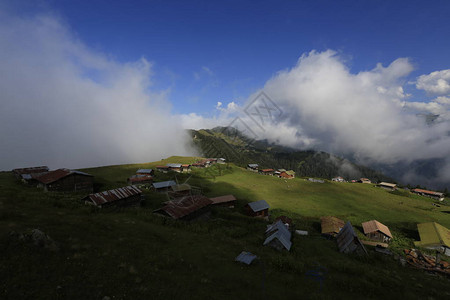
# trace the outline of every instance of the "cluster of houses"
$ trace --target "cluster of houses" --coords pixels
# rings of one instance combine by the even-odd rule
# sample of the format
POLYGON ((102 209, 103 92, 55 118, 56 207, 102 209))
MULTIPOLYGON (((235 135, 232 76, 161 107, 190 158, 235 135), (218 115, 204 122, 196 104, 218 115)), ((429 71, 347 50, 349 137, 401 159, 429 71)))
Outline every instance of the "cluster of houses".
MULTIPOLYGON (((218 206, 234 208, 237 200, 233 195, 225 195, 217 197, 206 197, 200 189, 185 183, 180 184, 173 180, 158 182, 153 182, 155 175, 154 169, 140 169, 133 175, 128 178, 128 186, 97 193, 93 193, 93 176, 83 172, 67 169, 59 169, 51 171, 45 166, 28 168, 14 169, 13 172, 17 178, 30 185, 36 185, 47 191, 83 191, 92 193, 82 199, 87 203, 98 207, 125 206, 139 206, 143 198, 143 192, 138 186, 144 185, 150 187, 153 191, 168 194, 168 200, 153 213, 177 220, 188 221, 209 218, 211 207, 218 206)), ((366 245, 378 246, 386 248, 393 237, 388 227, 377 220, 371 220, 361 224, 365 235, 368 240, 360 240, 351 223, 332 216, 321 217, 321 234, 330 238, 335 238, 340 252, 348 253, 367 254, 366 245)), ((418 229, 421 241, 414 243, 419 246, 438 251, 443 254, 450 255, 450 230, 435 222, 418 224, 418 229)), ((278 250, 285 249, 289 251, 292 245, 292 220, 282 215, 267 227, 263 246, 270 246, 278 250)), ((159 171, 189 172, 191 166, 198 167, 198 163, 205 167, 218 163, 223 163, 225 159, 206 159, 190 165, 174 163, 155 167, 159 171)), ((248 203, 245 207, 245 211, 248 216, 262 218, 269 220, 269 204, 263 200, 248 203)), ((247 168, 258 173, 286 178, 293 178, 296 174, 287 170, 259 169, 258 164, 249 164, 247 168)), ((444 198, 442 193, 420 189, 414 189, 410 192, 440 200, 444 198)), ((381 182, 377 186, 390 190, 396 190, 396 184, 381 182)), ((364 183, 371 183, 369 179, 361 178, 359 182, 364 183)), ((335 177, 334 181, 343 181, 343 177, 335 177)))
POLYGON ((165 165, 160 165, 156 166, 156 170, 163 173, 167 173, 171 171, 173 172, 182 173, 187 173, 191 172, 191 168, 193 167, 200 168, 206 168, 212 166, 210 165, 219 164, 225 164, 226 160, 223 158, 205 158, 207 159, 203 159, 191 164, 171 163, 169 163, 165 165))
POLYGON ((248 170, 264 175, 266 175, 275 176, 281 178, 290 179, 295 178, 295 173, 293 170, 277 169, 265 168, 267 169, 260 169, 258 164, 248 164, 247 167, 248 170))

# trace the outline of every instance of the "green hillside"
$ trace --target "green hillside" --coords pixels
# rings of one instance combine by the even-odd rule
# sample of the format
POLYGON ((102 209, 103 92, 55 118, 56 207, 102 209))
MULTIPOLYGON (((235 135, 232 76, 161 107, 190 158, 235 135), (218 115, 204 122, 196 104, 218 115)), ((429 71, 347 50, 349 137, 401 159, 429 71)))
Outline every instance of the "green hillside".
POLYGON ((369 178, 373 181, 388 181, 393 182, 394 180, 383 174, 367 167, 355 164, 345 159, 330 154, 325 152, 309 150, 305 151, 299 151, 291 148, 269 143, 265 140, 252 140, 247 137, 238 130, 231 127, 217 127, 213 129, 191 130, 189 131, 192 137, 193 143, 202 154, 206 157, 222 157, 227 159, 227 161, 243 167, 249 163, 257 163, 264 168, 282 168, 295 171, 300 176, 312 176, 324 178, 329 178, 341 176, 348 180, 363 177, 369 178))
MULTIPOLYGON (((173 299, 177 298, 200 299, 381 299, 441 299, 450 297, 450 280, 402 265, 392 257, 369 251, 369 257, 359 257, 339 253, 335 241, 324 239, 320 234, 319 216, 333 215, 352 222, 356 230, 361 231, 361 222, 375 219, 389 226, 394 237, 390 250, 401 255, 404 248, 411 248, 418 237, 416 223, 434 221, 450 228, 450 206, 433 207, 431 199, 405 193, 391 193, 367 184, 333 183, 313 183, 301 178, 287 180, 256 174, 231 164, 193 170, 192 174, 177 174, 176 180, 200 187, 207 196, 233 194, 239 199, 236 209, 214 208, 211 220, 191 223, 170 220, 153 214, 152 210, 166 200, 166 196, 144 190, 146 198, 141 208, 115 209, 98 209, 83 204, 80 200, 85 194, 45 192, 19 183, 10 172, 0 173, 0 287, 0 299, 109 299, 173 299), (264 198, 271 206, 271 219, 283 213, 293 218, 296 229, 309 230, 310 236, 293 236, 291 252, 281 252, 262 246, 267 222, 245 216, 243 210, 244 204, 264 198), (16 238, 11 232, 26 233, 35 228, 42 230, 58 243, 59 251, 40 248, 16 238), (259 261, 249 266, 237 263, 233 260, 243 249, 258 255, 259 261), (320 269, 323 274, 322 286, 306 273, 320 269)), ((191 163, 197 158, 172 157, 165 160, 146 164, 124 165, 94 168, 82 170, 95 176, 95 184, 98 191, 126 185, 126 179, 139 168, 150 168, 170 162, 191 163)), ((157 174, 157 180, 175 179, 175 174, 157 174)))

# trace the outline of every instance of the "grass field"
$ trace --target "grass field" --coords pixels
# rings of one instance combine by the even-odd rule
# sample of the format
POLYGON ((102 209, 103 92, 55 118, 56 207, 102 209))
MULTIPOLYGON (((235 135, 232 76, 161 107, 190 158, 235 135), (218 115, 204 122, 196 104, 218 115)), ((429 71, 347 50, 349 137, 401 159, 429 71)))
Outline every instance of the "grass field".
MULTIPOLYGON (((420 222, 435 221, 450 228, 450 206, 434 207, 431 199, 405 193, 394 194, 367 184, 333 183, 313 183, 301 178, 287 180, 261 175, 230 165, 221 165, 216 167, 194 170, 191 175, 177 173, 177 180, 201 187, 207 197, 233 193, 240 201, 234 210, 215 208, 210 221, 186 223, 163 218, 152 213, 166 198, 162 195, 145 190, 146 198, 141 208, 99 210, 83 204, 80 200, 84 194, 45 193, 33 187, 23 185, 9 172, 0 173, 0 283, 0 299, 103 299, 106 295, 112 299, 259 299, 263 298, 304 299, 392 299, 402 297, 408 299, 442 299, 450 297, 450 279, 402 266, 393 258, 369 251, 370 255, 364 258, 339 253, 335 242, 320 237, 319 216, 333 215, 349 221, 361 232, 360 222, 375 219, 389 226, 394 236, 391 249, 400 254, 403 248, 411 247, 418 236, 416 224, 420 222), (309 230, 310 236, 293 236, 291 252, 280 252, 262 246, 266 222, 244 216, 241 209, 247 202, 265 199, 271 206, 272 217, 283 214, 293 217, 297 229, 309 230), (60 244, 60 251, 53 252, 14 239, 9 232, 26 232, 38 227, 60 244), (232 260, 243 250, 258 254, 259 260, 250 266, 238 264, 232 260), (306 274, 310 271, 323 270, 323 285, 306 274)), ((196 158, 172 157, 155 163, 102 167, 82 170, 95 176, 95 189, 102 190, 124 186, 127 178, 139 168, 149 168, 170 162, 191 163, 196 158)), ((174 174, 157 174, 158 180, 174 179, 174 174)))

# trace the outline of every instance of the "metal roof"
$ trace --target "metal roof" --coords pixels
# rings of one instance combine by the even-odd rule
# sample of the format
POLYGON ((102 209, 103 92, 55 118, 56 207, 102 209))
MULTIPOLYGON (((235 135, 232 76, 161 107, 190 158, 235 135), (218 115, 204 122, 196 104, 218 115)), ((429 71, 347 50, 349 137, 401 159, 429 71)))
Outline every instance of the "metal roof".
POLYGON ((415 243, 416 246, 421 246, 425 247, 432 246, 445 246, 450 248, 450 230, 443 226, 435 222, 431 222, 427 223, 421 223, 417 225, 421 241, 415 243))
POLYGON ((277 220, 276 222, 270 225, 268 225, 268 228, 267 228, 265 233, 268 234, 275 231, 283 231, 283 234, 289 237, 290 240, 291 234, 287 227, 281 220, 277 220))
POLYGON ((442 197, 444 194, 440 192, 430 191, 431 190, 417 189, 413 189, 412 192, 427 194, 431 195, 436 196, 442 197))
POLYGON ((167 167, 172 168, 181 168, 182 166, 182 164, 174 163, 170 163, 166 164, 167 167))
POLYGON ((226 195, 222 196, 211 198, 210 199, 213 203, 214 204, 225 203, 234 201, 238 200, 232 195, 226 195))
POLYGON ((177 185, 175 181, 164 181, 162 182, 156 182, 151 185, 156 189, 165 188, 166 188, 177 185))
POLYGON ((212 201, 206 197, 202 195, 194 195, 190 196, 186 196, 180 199, 174 200, 167 202, 165 206, 161 208, 154 211, 154 212, 159 213, 164 212, 168 215, 175 219, 179 219, 188 215, 194 212, 211 204, 212 201))
POLYGON ((366 234, 374 232, 379 231, 385 235, 391 238, 392 238, 392 235, 388 227, 385 225, 375 220, 373 220, 366 222, 362 223, 364 234, 366 234))
POLYGON ((263 244, 264 246, 268 244, 275 239, 278 239, 285 248, 289 251, 291 247, 292 244, 290 240, 290 233, 291 232, 287 231, 289 234, 288 236, 284 231, 280 230, 277 230, 269 236, 266 239, 263 244))
POLYGON ((258 200, 260 201, 252 202, 248 203, 249 207, 255 212, 256 212, 271 208, 270 207, 269 204, 264 200, 258 200))
POLYGON ((58 170, 51 171, 44 174, 40 176, 35 178, 36 179, 40 182, 46 184, 48 184, 56 181, 72 174, 76 174, 84 176, 88 176, 92 177, 92 175, 82 172, 73 170, 65 169, 56 169, 58 170))
POLYGON ((398 185, 391 183, 382 182, 377 185, 381 186, 385 186, 393 188, 394 188, 398 185))
POLYGON ((273 169, 262 169, 259 171, 266 172, 272 172, 275 170, 273 169))
POLYGON ((340 252, 349 253, 356 252, 354 251, 360 252, 358 248, 362 250, 367 255, 367 251, 357 236, 350 222, 348 221, 341 230, 336 237, 337 244, 340 252))
POLYGON ((106 191, 105 191, 93 194, 91 194, 85 198, 89 198, 95 205, 100 206, 106 203, 108 203, 127 198, 136 195, 140 194, 143 192, 141 190, 134 186, 128 186, 120 188, 106 191))
POLYGON ((258 168, 259 167, 258 164, 248 164, 248 167, 253 168, 258 168))
POLYGON ((154 171, 151 169, 139 169, 135 172, 138 173, 146 174, 150 174, 154 171))
POLYGON ((134 175, 130 176, 129 181, 134 182, 138 182, 149 181, 153 180, 153 177, 149 175, 143 175, 137 174, 139 175, 134 175))
POLYGON ((335 234, 339 233, 342 228, 344 227, 345 223, 344 221, 335 217, 331 216, 321 217, 321 233, 324 234, 335 234))
POLYGON ((34 167, 20 168, 14 169, 11 171, 17 174, 23 174, 42 173, 50 171, 48 170, 50 169, 46 166, 37 166, 39 167, 34 167))
POLYGON ((235 261, 241 262, 246 264, 249 265, 257 258, 257 256, 249 252, 243 251, 235 258, 235 261))

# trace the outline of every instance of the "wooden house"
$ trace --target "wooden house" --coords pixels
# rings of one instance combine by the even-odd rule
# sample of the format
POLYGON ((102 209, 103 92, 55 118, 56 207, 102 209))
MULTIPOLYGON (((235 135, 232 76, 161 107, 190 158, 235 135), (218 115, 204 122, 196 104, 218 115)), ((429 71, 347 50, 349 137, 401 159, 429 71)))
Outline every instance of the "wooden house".
POLYGON ((258 164, 248 164, 247 167, 247 169, 254 172, 258 172, 259 166, 258 164))
POLYGON ((389 191, 393 191, 396 190, 397 186, 396 184, 392 183, 380 182, 382 183, 377 184, 377 186, 387 190, 389 191))
POLYGON ((339 182, 345 182, 345 179, 343 177, 339 176, 337 177, 332 178, 332 181, 339 182))
POLYGON ((268 217, 269 215, 269 209, 270 207, 268 203, 264 200, 258 200, 260 201, 252 202, 248 203, 245 207, 246 209, 247 215, 255 217, 268 217))
POLYGON ((151 185, 153 182, 153 177, 149 175, 143 175, 139 174, 137 175, 133 175, 128 178, 127 181, 129 185, 151 185))
POLYGON ((123 207, 128 206, 139 206, 142 199, 142 191, 138 188, 134 186, 128 186, 120 188, 97 193, 91 194, 82 199, 87 203, 92 204, 96 206, 101 208, 113 206, 123 207))
POLYGON ((16 178, 22 180, 26 181, 35 177, 37 177, 46 173, 49 172, 49 168, 46 166, 41 166, 37 167, 33 167, 21 168, 13 169, 12 171, 16 178))
POLYGON ((435 222, 431 222, 427 223, 421 223, 417 225, 420 237, 420 241, 414 243, 418 247, 423 247, 428 249, 435 250, 450 257, 450 230, 443 226, 435 222))
POLYGON ((292 170, 288 170, 290 171, 281 171, 278 176, 281 178, 288 179, 296 178, 295 177, 295 172, 292 170))
POLYGON ((202 195, 190 195, 181 198, 166 202, 163 207, 154 211, 154 213, 161 214, 172 218, 178 220, 190 221, 195 219, 206 218, 210 215, 210 206, 212 203, 212 201, 206 197, 202 195))
POLYGON ((181 172, 186 173, 192 172, 191 171, 191 165, 189 164, 182 164, 181 167, 182 167, 181 172))
POLYGON ((136 175, 141 175, 154 176, 154 170, 152 169, 139 169, 136 171, 136 175))
POLYGON ((50 171, 40 176, 35 178, 38 182, 38 187, 42 188, 46 191, 59 191, 66 192, 73 191, 75 192, 80 191, 93 192, 93 176, 89 174, 82 172, 73 170, 65 169, 57 169, 59 170, 50 171))
POLYGON ((164 166, 158 165, 160 166, 156 166, 156 170, 163 173, 167 173, 169 171, 169 167, 168 166, 164 166))
POLYGON ((388 227, 385 225, 375 220, 373 220, 366 222, 362 223, 363 230, 365 235, 370 239, 376 241, 378 241, 384 243, 388 243, 392 239, 392 235, 388 227))
POLYGON ((258 171, 260 174, 267 175, 271 175, 271 177, 274 173, 274 169, 262 169, 258 171))
POLYGON ((168 188, 168 193, 171 198, 179 198, 193 194, 192 193, 192 188, 189 184, 185 183, 182 183, 184 184, 178 184, 170 186, 169 190, 168 188))
POLYGON ((293 223, 292 219, 286 216, 283 215, 278 217, 273 221, 276 222, 280 220, 285 225, 288 229, 292 229, 293 223))
POLYGON ((347 253, 355 253, 359 255, 367 254, 367 251, 362 243, 357 236, 350 222, 348 221, 341 230, 336 236, 336 240, 340 252, 347 253))
POLYGON ((328 237, 335 237, 341 230, 344 227, 345 223, 344 221, 338 218, 331 216, 325 216, 327 217, 322 217, 320 218, 321 222, 321 231, 322 235, 324 235, 328 237))
POLYGON ((217 206, 222 206, 232 208, 234 208, 235 205, 237 200, 233 195, 223 195, 225 196, 214 197, 209 199, 212 201, 212 205, 217 206))
POLYGON ((358 182, 361 183, 371 184, 371 180, 367 178, 360 178, 358 182))
POLYGON ((411 192, 416 194, 432 198, 436 200, 443 201, 444 199, 444 193, 427 190, 421 189, 415 188, 417 189, 412 189, 411 192))
POLYGON ((154 182, 152 185, 153 190, 157 192, 167 192, 172 188, 170 187, 174 186, 178 184, 176 182, 171 180, 172 181, 154 182))
POLYGON ((169 163, 166 165, 170 171, 172 171, 180 173, 182 172, 182 164, 174 163, 169 163))

